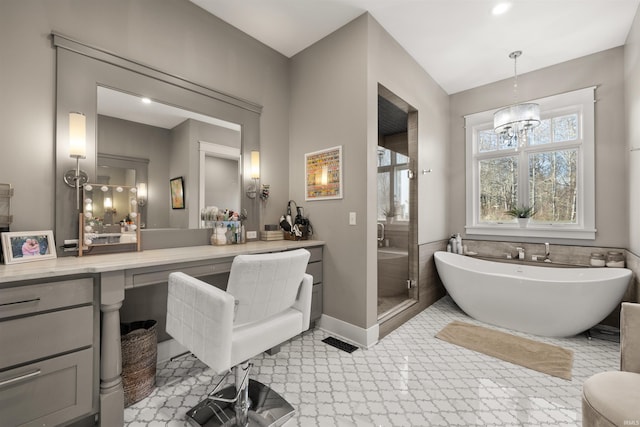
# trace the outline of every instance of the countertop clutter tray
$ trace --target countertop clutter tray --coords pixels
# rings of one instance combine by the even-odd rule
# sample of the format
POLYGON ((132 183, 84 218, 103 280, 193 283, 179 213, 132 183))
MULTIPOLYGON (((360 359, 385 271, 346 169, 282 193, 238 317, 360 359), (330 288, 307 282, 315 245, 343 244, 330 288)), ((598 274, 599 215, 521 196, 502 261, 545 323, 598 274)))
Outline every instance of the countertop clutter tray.
POLYGON ((284 234, 282 230, 269 230, 265 231, 261 231, 260 234, 260 240, 265 241, 284 240, 284 234))

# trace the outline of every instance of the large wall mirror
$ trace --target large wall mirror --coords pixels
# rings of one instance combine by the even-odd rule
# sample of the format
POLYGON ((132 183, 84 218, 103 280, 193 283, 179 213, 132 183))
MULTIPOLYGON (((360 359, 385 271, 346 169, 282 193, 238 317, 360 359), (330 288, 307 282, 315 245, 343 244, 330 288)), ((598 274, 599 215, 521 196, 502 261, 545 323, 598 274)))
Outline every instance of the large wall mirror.
MULTIPOLYGON (((142 239, 143 248, 151 248, 145 241, 145 233, 154 233, 153 245, 169 247, 171 243, 157 237, 164 230, 175 236, 176 230, 184 230, 197 237, 196 245, 208 240, 202 233, 192 231, 201 228, 200 209, 209 205, 236 210, 246 210, 246 230, 258 230, 260 222, 258 202, 245 196, 242 190, 251 183, 247 153, 259 149, 259 123, 261 106, 227 95, 118 57, 54 33, 53 39, 57 52, 56 235, 58 241, 77 238, 78 214, 75 201, 75 192, 59 179, 66 170, 75 167, 75 160, 69 157, 68 138, 68 114, 74 110, 86 115, 87 155, 80 162, 80 168, 86 171, 90 181, 112 185, 144 185, 146 192, 141 211, 142 239), (177 177, 183 177, 185 197, 185 209, 171 209, 169 180, 177 177)), ((174 236, 166 240, 176 241, 174 236)))

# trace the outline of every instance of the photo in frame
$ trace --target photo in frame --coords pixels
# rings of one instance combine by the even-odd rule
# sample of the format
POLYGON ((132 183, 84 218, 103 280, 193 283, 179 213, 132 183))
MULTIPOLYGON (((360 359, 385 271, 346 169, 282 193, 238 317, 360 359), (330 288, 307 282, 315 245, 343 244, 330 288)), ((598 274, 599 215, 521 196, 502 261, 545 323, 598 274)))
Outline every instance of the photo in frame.
POLYGON ((184 184, 183 177, 178 177, 170 179, 171 204, 172 209, 185 209, 184 184))
POLYGON ((12 232, 5 232, 1 234, 1 240, 5 264, 10 264, 27 262, 50 259, 55 259, 57 255, 52 229, 42 231, 12 232))
POLYGON ((337 146, 326 149, 305 154, 305 201, 336 199, 343 199, 342 160, 342 146, 337 146))

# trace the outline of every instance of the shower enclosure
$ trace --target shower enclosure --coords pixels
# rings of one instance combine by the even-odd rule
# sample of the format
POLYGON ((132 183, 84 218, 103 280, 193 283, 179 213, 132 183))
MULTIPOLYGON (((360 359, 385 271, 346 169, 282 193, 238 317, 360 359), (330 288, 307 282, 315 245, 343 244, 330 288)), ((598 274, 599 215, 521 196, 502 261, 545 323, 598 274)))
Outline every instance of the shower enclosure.
POLYGON ((417 301, 417 263, 412 260, 415 255, 417 239, 415 224, 417 205, 415 198, 417 184, 414 175, 417 152, 417 113, 411 106, 379 84, 378 101, 378 116, 377 215, 378 219, 377 236, 378 247, 377 262, 378 284, 378 321, 382 322, 413 304, 417 301))

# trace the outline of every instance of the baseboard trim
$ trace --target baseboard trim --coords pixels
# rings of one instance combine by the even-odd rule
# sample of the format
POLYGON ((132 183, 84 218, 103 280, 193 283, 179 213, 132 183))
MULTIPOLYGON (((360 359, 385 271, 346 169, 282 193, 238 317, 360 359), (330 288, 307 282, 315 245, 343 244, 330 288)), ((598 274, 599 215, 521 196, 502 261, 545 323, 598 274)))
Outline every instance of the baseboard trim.
POLYGON ((379 332, 379 326, 377 323, 371 327, 366 329, 362 328, 324 314, 323 314, 318 322, 318 328, 342 340, 364 348, 370 348, 378 342, 379 332))

